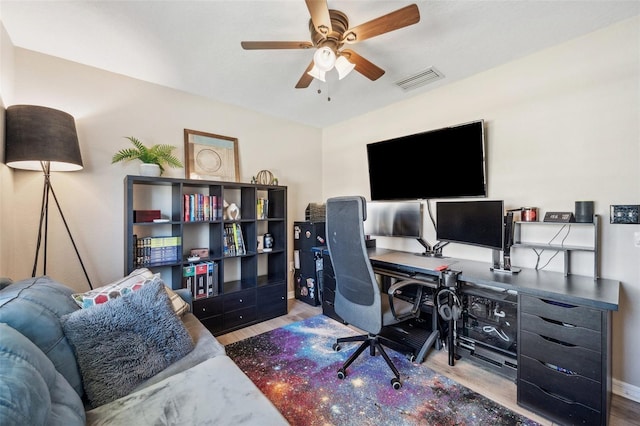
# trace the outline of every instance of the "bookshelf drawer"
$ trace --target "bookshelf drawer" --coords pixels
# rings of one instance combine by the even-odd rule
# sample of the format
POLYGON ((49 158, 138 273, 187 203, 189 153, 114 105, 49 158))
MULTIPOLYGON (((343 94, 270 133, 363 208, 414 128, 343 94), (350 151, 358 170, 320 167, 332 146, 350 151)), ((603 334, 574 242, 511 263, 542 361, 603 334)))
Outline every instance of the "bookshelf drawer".
POLYGON ((193 307, 194 315, 200 319, 207 318, 216 315, 222 315, 223 311, 223 303, 222 298, 214 297, 210 298, 195 300, 193 302, 193 307))
POLYGON ((248 307, 252 307, 256 305, 256 290, 246 290, 224 296, 224 311, 228 312, 248 307))
POLYGON ((224 331, 223 315, 217 315, 209 317, 199 320, 211 333, 215 335, 219 334, 224 331))
POLYGON ((223 316, 223 323, 225 329, 232 329, 255 321, 257 317, 255 305, 230 312, 226 312, 223 316))

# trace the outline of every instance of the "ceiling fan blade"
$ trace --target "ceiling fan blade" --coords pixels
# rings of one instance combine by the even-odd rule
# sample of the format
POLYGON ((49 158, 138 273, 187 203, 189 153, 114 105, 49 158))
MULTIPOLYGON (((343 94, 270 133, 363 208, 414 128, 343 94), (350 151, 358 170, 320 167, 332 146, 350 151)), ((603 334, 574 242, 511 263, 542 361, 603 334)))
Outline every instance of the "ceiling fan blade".
POLYGON ((269 49, 305 49, 313 47, 313 43, 306 41, 242 41, 241 44, 242 48, 246 50, 269 49))
POLYGON ((295 88, 299 89, 300 88, 307 88, 313 80, 314 77, 313 77, 307 73, 313 68, 314 63, 312 60, 311 62, 299 80, 295 87, 295 88))
POLYGON ((374 81, 381 77, 385 72, 385 71, 372 63, 363 57, 359 55, 353 51, 349 49, 345 49, 340 52, 347 60, 355 65, 355 70, 371 80, 374 81))
POLYGON ((328 6, 326 0, 306 0, 306 4, 308 8, 311 18, 311 20, 317 32, 322 35, 327 36, 332 30, 331 21, 328 6))
POLYGON ((350 29, 344 34, 343 39, 344 43, 355 43, 389 32, 411 25, 418 23, 420 19, 419 11, 416 4, 410 5, 362 24, 350 29))

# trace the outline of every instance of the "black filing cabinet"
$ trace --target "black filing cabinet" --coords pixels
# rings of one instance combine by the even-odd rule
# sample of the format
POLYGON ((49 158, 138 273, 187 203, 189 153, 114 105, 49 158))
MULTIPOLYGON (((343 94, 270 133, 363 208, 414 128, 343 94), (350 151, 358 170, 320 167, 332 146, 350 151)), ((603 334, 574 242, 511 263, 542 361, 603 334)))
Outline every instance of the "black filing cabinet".
POLYGON ((319 285, 318 287, 316 269, 316 254, 312 251, 312 247, 325 245, 325 222, 306 222, 294 222, 294 262, 295 266, 294 287, 296 300, 297 299, 314 306, 320 305, 319 285))
POLYGON ((610 357, 610 311, 603 311, 589 307, 563 303, 528 295, 520 295, 519 304, 520 325, 518 367, 518 404, 562 424, 581 425, 606 425, 609 412, 611 392, 610 357))

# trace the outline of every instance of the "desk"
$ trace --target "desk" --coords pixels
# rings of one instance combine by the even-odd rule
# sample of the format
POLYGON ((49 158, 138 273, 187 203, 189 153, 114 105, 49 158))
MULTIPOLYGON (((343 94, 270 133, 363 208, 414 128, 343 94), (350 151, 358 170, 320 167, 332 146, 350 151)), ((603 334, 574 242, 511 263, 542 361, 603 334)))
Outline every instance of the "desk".
POLYGON ((374 271, 433 281, 441 273, 435 269, 443 265, 460 272, 458 282, 463 285, 502 289, 517 293, 517 400, 519 405, 562 424, 607 424, 611 395, 611 311, 618 311, 620 282, 612 280, 544 271, 523 268, 517 275, 491 271, 488 263, 448 257, 435 258, 389 249, 373 248, 368 251, 374 271))

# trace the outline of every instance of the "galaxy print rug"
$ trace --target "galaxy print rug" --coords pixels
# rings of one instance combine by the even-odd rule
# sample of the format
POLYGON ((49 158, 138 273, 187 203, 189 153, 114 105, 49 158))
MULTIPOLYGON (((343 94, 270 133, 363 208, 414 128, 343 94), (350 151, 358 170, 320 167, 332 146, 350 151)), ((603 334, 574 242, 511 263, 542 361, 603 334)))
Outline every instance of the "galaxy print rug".
POLYGON ((389 349, 388 354, 401 373, 402 389, 394 390, 390 383, 393 374, 381 356, 370 357, 368 349, 347 370, 347 378, 339 380, 336 372, 360 342, 342 344, 342 350, 337 352, 331 348, 336 338, 356 334, 353 330, 323 315, 318 315, 226 346, 226 352, 273 403, 292 425, 340 426, 348 425, 538 425, 538 424, 431 370, 423 364, 412 363, 403 355, 389 349))

